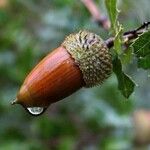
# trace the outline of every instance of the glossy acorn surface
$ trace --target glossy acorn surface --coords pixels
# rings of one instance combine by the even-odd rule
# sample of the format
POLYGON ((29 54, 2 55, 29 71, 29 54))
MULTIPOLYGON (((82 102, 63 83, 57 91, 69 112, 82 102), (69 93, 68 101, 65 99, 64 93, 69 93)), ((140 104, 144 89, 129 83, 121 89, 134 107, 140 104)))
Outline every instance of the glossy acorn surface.
POLYGON ((77 33, 71 34, 67 36, 61 46, 56 49, 48 54, 31 72, 26 78, 18 93, 16 100, 11 104, 16 104, 16 103, 20 104, 30 112, 31 114, 38 115, 44 112, 44 111, 49 105, 62 99, 70 95, 82 87, 92 87, 103 83, 103 81, 109 77, 111 73, 112 69, 112 64, 111 55, 108 48, 102 39, 97 35, 88 31, 83 30, 77 33))
POLYGON ((78 66, 76 65, 74 60, 70 55, 65 48, 61 46, 49 54, 37 65, 27 77, 24 82, 17 96, 17 103, 21 104, 26 107, 36 107, 34 106, 41 107, 48 107, 50 104, 62 99, 68 96, 77 90, 81 88, 84 84, 82 74, 78 66))

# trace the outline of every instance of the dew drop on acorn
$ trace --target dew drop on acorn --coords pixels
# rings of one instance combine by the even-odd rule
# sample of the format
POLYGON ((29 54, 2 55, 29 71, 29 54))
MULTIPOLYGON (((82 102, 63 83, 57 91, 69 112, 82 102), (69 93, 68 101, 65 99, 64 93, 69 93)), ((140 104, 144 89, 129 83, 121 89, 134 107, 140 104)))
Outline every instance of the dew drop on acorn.
POLYGON ((28 112, 29 113, 34 116, 38 116, 42 114, 43 114, 46 109, 47 108, 41 107, 28 107, 26 108, 25 108, 28 112))

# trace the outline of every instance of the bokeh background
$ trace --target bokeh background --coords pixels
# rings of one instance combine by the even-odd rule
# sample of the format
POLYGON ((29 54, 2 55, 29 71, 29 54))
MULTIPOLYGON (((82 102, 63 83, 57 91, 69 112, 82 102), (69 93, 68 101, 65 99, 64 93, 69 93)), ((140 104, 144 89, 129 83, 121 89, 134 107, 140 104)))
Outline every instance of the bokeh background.
MULTIPOLYGON (((113 74, 103 85, 89 89, 83 89, 79 91, 67 98, 50 106, 48 110, 43 115, 38 117, 34 117, 30 115, 20 106, 10 106, 11 100, 15 98, 17 92, 25 77, 33 67, 40 60, 49 52, 60 45, 66 35, 81 29, 88 29, 100 35, 105 39, 109 38, 109 33, 95 23, 90 14, 81 1, 77 0, 0 0, 0 150, 87 150, 96 150, 103 149, 108 150, 135 149, 139 148, 144 149, 148 149, 150 140, 150 85, 150 72, 141 69, 137 69, 135 58, 129 65, 124 67, 125 72, 131 75, 138 85, 132 95, 128 100, 123 97, 118 90, 116 77, 113 74)), ((119 18, 124 27, 125 31, 139 27, 145 21, 150 21, 149 0, 119 0, 119 9, 121 10, 119 18)), ((104 0, 95 0, 99 9, 107 16, 104 0)))

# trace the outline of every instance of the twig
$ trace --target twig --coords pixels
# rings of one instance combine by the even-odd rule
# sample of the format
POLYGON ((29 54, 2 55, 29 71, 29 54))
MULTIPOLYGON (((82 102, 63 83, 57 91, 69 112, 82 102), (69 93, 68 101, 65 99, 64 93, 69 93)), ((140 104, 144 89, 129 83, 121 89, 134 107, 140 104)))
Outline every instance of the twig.
POLYGON ((142 25, 138 28, 134 30, 125 32, 124 35, 133 34, 137 33, 135 34, 141 34, 145 31, 143 30, 148 30, 148 28, 150 24, 150 22, 144 22, 143 25, 142 25))
MULTIPOLYGON (((128 33, 130 34, 123 35, 123 39, 124 43, 126 43, 132 40, 137 38, 139 35, 138 33, 138 35, 135 33, 128 33)), ((113 37, 111 37, 105 41, 105 45, 106 44, 108 48, 112 48, 114 46, 114 42, 115 38, 113 37)))
MULTIPOLYGON (((138 28, 134 30, 128 31, 123 34, 123 37, 124 43, 130 42, 131 40, 135 39, 141 35, 143 33, 149 30, 148 29, 148 28, 150 24, 150 22, 144 22, 143 25, 138 28)), ((115 38, 113 37, 110 38, 105 41, 105 42, 108 48, 110 48, 114 46, 114 42, 115 38)))
POLYGON ((96 23, 101 26, 106 30, 108 30, 110 27, 110 22, 107 17, 103 15, 97 7, 93 0, 81 0, 86 7, 88 9, 96 23))

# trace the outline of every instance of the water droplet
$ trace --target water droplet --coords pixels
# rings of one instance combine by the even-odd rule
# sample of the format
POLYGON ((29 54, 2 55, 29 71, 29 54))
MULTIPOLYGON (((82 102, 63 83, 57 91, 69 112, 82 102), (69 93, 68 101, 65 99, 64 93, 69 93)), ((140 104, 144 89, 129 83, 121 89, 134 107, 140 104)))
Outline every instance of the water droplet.
POLYGON ((32 115, 37 116, 42 114, 46 109, 47 108, 41 107, 29 107, 25 109, 32 115))

